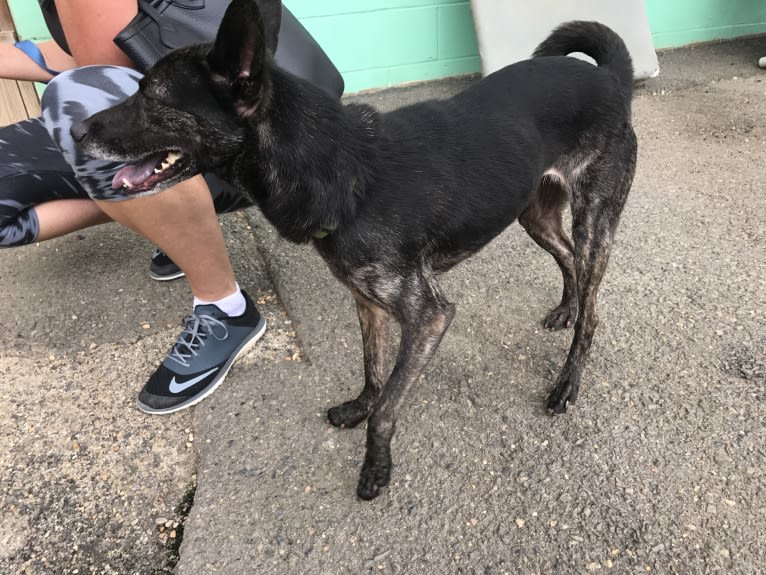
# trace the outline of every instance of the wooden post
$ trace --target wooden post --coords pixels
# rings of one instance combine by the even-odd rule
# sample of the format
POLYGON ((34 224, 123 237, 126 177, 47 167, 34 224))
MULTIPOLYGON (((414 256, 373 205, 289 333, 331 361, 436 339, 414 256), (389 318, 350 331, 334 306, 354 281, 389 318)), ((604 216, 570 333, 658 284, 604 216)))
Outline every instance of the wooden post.
MULTIPOLYGON (((0 79, 0 126, 4 126, 26 118, 40 116, 39 99, 33 83, 29 82, 19 82, 11 80, 0 79)), ((15 29, 8 6, 7 0, 0 0, 0 43, 12 43, 16 41, 15 29)))

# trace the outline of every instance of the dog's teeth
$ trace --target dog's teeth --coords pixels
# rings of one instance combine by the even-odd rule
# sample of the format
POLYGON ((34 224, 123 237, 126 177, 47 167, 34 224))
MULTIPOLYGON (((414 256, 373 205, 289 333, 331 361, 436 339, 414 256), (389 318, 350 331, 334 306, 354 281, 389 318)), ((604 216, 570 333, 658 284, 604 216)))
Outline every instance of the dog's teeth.
POLYGON ((135 186, 126 178, 123 178, 122 183, 123 183, 123 187, 130 189, 131 189, 135 186))
POLYGON ((171 165, 171 164, 164 162, 162 162, 161 166, 162 170, 164 170, 168 169, 171 165))
POLYGON ((162 172, 162 170, 155 168, 154 171, 155 174, 158 174, 162 172))
POLYGON ((167 161, 169 165, 173 165, 177 160, 181 158, 181 154, 176 152, 169 152, 166 158, 166 163, 167 161))

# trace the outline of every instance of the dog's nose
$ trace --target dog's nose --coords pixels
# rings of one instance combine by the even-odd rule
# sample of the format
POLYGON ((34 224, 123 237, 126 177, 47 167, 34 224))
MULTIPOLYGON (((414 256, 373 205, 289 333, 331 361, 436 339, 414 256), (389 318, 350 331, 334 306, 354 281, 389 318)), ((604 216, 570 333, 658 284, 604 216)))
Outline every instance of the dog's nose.
POLYGON ((74 124, 70 130, 71 135, 75 141, 75 142, 80 143, 86 138, 88 132, 87 127, 84 122, 79 122, 74 124))

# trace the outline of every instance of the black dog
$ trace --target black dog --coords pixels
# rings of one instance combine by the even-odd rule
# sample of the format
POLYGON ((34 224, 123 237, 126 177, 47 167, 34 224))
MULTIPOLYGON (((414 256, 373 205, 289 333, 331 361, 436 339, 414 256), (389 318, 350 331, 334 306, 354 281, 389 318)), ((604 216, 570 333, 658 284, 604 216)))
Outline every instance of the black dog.
POLYGON ((389 482, 391 466, 390 444, 400 403, 432 357, 456 312, 437 282, 437 275, 477 252, 517 218, 532 238, 554 257, 564 276, 563 300, 543 321, 549 330, 575 326, 568 358, 545 404, 552 413, 562 413, 576 400, 583 366, 597 323, 595 304, 614 234, 633 179, 637 145, 631 122, 632 64, 624 43, 611 29, 594 22, 571 22, 560 27, 537 48, 533 58, 498 71, 450 100, 425 102, 382 115, 366 105, 344 106, 318 89, 274 66, 266 49, 260 14, 254 0, 233 0, 213 45, 179 50, 160 61, 142 80, 140 91, 121 105, 97 114, 73 130, 76 139, 94 156, 130 162, 159 161, 170 152, 177 161, 158 164, 158 172, 147 180, 129 182, 136 191, 166 187, 199 172, 213 171, 248 194, 282 235, 293 242, 312 242, 334 273, 355 295, 363 337, 365 384, 359 397, 329 410, 329 421, 337 427, 352 427, 367 419, 367 450, 357 490, 358 496, 371 500, 389 482), (401 340, 395 366, 389 377, 384 364, 386 322, 392 316, 401 323, 401 340), (568 199, 572 213, 572 242, 562 228, 561 212, 568 199), (582 51, 595 59, 597 66, 564 55, 582 51))

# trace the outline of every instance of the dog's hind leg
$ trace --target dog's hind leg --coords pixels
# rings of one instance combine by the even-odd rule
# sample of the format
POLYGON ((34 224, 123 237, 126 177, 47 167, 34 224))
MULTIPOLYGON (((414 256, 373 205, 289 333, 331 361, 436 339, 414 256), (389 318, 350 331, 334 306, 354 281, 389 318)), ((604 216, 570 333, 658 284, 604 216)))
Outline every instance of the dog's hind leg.
POLYGON ((553 256, 562 273, 563 279, 563 294, 560 304, 543 319, 543 326, 548 329, 557 330, 570 327, 577 317, 578 306, 574 260, 574 246, 562 227, 562 211, 567 199, 567 194, 560 183, 544 177, 533 200, 524 212, 519 216, 518 221, 534 241, 553 256))
POLYGON ((364 298, 357 296, 357 311, 362 332, 365 378, 365 385, 360 395, 355 399, 334 407, 328 410, 328 418, 331 424, 337 427, 348 428, 356 426, 367 418, 378 399, 387 375, 385 361, 387 342, 387 331, 389 315, 384 309, 364 298))
POLYGON ((361 499, 369 500, 377 496, 381 488, 389 483, 391 468, 391 441, 395 431, 396 413, 406 392, 417 380, 433 356, 443 336, 455 315, 455 305, 446 302, 434 278, 419 278, 403 296, 403 303, 397 310, 397 317, 401 323, 402 331, 399 349, 395 366, 368 420, 366 453, 356 492, 361 499))
POLYGON ((574 331, 574 337, 565 363, 557 379, 555 387, 546 399, 546 406, 554 415, 565 412, 569 404, 574 404, 578 395, 581 374, 598 321, 595 307, 598 289, 607 265, 612 242, 632 181, 635 162, 635 142, 633 138, 632 157, 629 145, 631 141, 628 136, 625 149, 626 154, 617 158, 613 156, 611 162, 602 161, 599 165, 591 166, 578 184, 580 188, 574 192, 572 201, 573 231, 579 312, 574 331))

